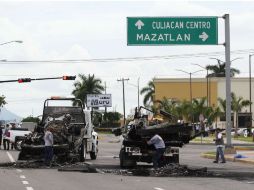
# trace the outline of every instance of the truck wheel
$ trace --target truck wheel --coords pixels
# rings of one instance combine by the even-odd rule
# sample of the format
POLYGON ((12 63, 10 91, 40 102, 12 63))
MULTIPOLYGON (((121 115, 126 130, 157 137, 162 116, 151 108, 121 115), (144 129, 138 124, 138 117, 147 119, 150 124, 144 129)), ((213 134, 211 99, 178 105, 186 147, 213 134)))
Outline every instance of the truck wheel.
POLYGON ((122 148, 119 155, 120 161, 120 167, 123 168, 131 168, 135 167, 137 163, 135 162, 137 161, 128 159, 127 158, 124 153, 124 151, 122 148))
POLYGON ((91 160, 95 160, 97 157, 97 153, 95 152, 90 152, 90 156, 91 160))
POLYGON ((80 148, 80 162, 84 162, 86 158, 86 144, 85 140, 83 140, 80 148))
POLYGON ((173 154, 173 163, 175 163, 179 164, 179 154, 173 154))
POLYGON ((14 145, 14 148, 19 151, 21 150, 22 140, 17 140, 14 145))
MULTIPOLYGON (((90 156, 91 160, 95 160, 97 158, 98 150, 98 146, 95 151, 94 145, 92 149, 94 151, 90 152, 90 156)), ((98 144, 98 143, 97 142, 97 144, 98 144)))

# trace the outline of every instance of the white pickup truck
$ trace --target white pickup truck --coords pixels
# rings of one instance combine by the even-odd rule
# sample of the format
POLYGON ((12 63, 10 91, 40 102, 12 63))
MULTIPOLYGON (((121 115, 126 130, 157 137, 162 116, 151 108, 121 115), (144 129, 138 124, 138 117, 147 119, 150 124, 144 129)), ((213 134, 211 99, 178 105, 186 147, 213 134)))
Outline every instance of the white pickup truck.
MULTIPOLYGON (((7 140, 11 141, 9 142, 14 144, 14 148, 17 150, 20 150, 21 149, 20 145, 22 141, 25 137, 27 135, 31 133, 31 131, 30 131, 26 128, 14 128, 12 129, 11 127, 7 133, 7 135, 3 138, 9 139, 7 140)), ((6 129, 3 129, 3 135, 5 130, 6 129)))

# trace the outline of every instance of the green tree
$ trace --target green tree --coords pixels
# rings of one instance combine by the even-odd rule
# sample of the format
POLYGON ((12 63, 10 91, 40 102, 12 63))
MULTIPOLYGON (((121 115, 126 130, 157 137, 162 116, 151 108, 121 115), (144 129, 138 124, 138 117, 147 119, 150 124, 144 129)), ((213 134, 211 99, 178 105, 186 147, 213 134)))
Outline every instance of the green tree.
POLYGON ((0 107, 4 107, 2 106, 8 103, 5 101, 5 96, 1 95, 3 96, 0 96, 0 107))
POLYGON ((22 119, 22 122, 34 122, 38 124, 40 121, 41 120, 37 117, 28 116, 28 117, 22 119))
POLYGON ((202 114, 205 115, 203 116, 207 118, 207 114, 205 113, 207 113, 206 98, 207 97, 204 97, 200 99, 193 99, 192 108, 193 106, 193 112, 195 120, 195 121, 199 121, 199 117, 201 113, 202 114))
POLYGON ((176 106, 176 110, 177 116, 181 119, 183 119, 187 121, 187 122, 191 122, 192 120, 192 105, 189 101, 185 100, 181 102, 179 102, 176 106))
MULTIPOLYGON (((226 75, 226 71, 225 66, 226 66, 225 62, 220 61, 222 60, 216 59, 218 63, 215 65, 210 65, 206 66, 206 69, 212 71, 212 73, 211 73, 206 77, 225 77, 226 75)), ((236 75, 234 74, 238 74, 241 72, 237 69, 233 68, 230 69, 231 77, 233 77, 236 75)))
POLYGON ((232 107, 232 111, 234 112, 234 118, 235 134, 236 138, 238 134, 237 135, 238 125, 238 113, 242 111, 241 110, 245 107, 250 105, 252 103, 248 100, 244 100, 243 97, 236 97, 235 93, 231 93, 231 97, 232 101, 231 103, 232 107))
POLYGON ((162 100, 157 100, 153 102, 155 103, 152 107, 152 111, 153 109, 154 113, 158 113, 159 110, 162 110, 167 112, 171 114, 172 114, 171 121, 176 122, 179 117, 177 112, 176 108, 179 102, 179 101, 174 100, 170 100, 165 97, 164 96, 162 100))
MULTIPOLYGON (((102 94, 102 91, 104 91, 104 87, 103 87, 101 79, 97 78, 96 79, 94 75, 90 75, 86 76, 82 74, 79 74, 80 81, 75 82, 74 85, 75 89, 72 91, 72 95, 74 95, 76 99, 81 99, 82 102, 86 103, 87 94, 102 94)), ((78 104, 76 103, 78 102, 73 102, 74 105, 78 104)))
POLYGON ((208 110, 208 123, 211 124, 213 120, 214 121, 216 122, 215 125, 217 129, 217 121, 218 117, 219 117, 223 114, 224 114, 221 110, 219 106, 218 106, 214 108, 209 107, 208 110))
POLYGON ((149 81, 148 84, 149 85, 141 89, 140 94, 143 95, 144 93, 144 98, 143 102, 144 106, 146 106, 150 104, 154 100, 155 88, 153 81, 149 81))

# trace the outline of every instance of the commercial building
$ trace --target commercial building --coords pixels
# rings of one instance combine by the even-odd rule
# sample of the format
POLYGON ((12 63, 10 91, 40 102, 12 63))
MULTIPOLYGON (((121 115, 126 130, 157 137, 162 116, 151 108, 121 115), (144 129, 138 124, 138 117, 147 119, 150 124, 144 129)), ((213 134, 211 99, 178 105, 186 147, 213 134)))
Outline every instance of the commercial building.
MULTIPOLYGON (((179 101, 187 100, 189 101, 194 98, 198 99, 204 97, 208 97, 208 105, 215 108, 218 104, 217 98, 221 97, 219 98, 226 99, 226 81, 224 77, 215 77, 211 78, 196 78, 192 78, 190 81, 190 78, 155 78, 153 82, 155 86, 155 95, 154 100, 161 100, 165 97, 172 100, 181 100, 179 101)), ((237 97, 241 97, 245 100, 250 100, 250 85, 249 78, 231 78, 231 91, 234 92, 237 97)), ((239 126, 249 125, 250 121, 250 117, 248 118, 245 116, 250 116, 250 106, 246 106, 248 107, 244 107, 239 115, 239 126)), ((254 89, 251 95, 251 100, 254 101, 254 89)), ((252 78, 251 85, 252 83, 252 90, 254 86, 254 81, 252 78)), ((254 111, 254 105, 251 105, 252 111, 254 111)), ((254 118, 253 115, 252 113, 252 118, 254 118)))

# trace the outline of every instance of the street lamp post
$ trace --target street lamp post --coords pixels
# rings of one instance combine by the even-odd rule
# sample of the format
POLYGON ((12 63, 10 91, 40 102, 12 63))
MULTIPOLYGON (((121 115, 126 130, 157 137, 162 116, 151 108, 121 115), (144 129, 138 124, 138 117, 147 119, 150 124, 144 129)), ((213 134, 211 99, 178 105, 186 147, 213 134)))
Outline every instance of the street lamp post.
MULTIPOLYGON (((250 134, 252 126, 252 99, 251 95, 252 97, 251 82, 252 82, 251 79, 252 75, 251 77, 251 58, 254 54, 250 54, 249 57, 249 94, 250 108, 249 107, 251 116, 250 119, 250 129, 249 134, 250 134)), ((254 140, 254 133, 253 135, 253 142, 254 140)))
POLYGON ((139 94, 140 90, 139 85, 140 77, 138 77, 137 85, 127 82, 129 83, 126 83, 132 86, 137 87, 137 97, 138 103, 138 107, 139 109, 140 101, 139 95, 140 93, 139 94))
POLYGON ((9 42, 0 43, 0 45, 3 45, 11 43, 23 43, 23 41, 19 40, 16 40, 12 41, 7 41, 9 42))
POLYGON ((194 64, 192 65, 196 65, 206 70, 207 72, 207 76, 206 74, 207 82, 206 80, 207 84, 206 83, 207 90, 207 107, 209 107, 209 96, 208 83, 208 69, 207 68, 202 66, 198 64, 194 64))
POLYGON ((202 71, 203 70, 198 70, 194 72, 188 72, 178 69, 176 70, 178 71, 185 72, 183 73, 189 74, 190 78, 189 82, 190 81, 189 83, 190 85, 190 101, 192 104, 192 74, 202 71))

